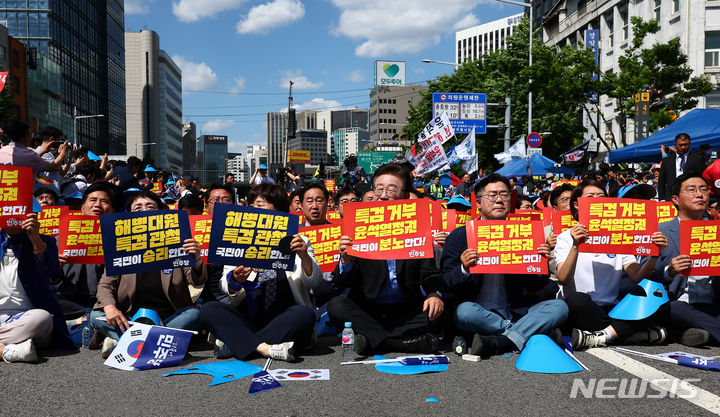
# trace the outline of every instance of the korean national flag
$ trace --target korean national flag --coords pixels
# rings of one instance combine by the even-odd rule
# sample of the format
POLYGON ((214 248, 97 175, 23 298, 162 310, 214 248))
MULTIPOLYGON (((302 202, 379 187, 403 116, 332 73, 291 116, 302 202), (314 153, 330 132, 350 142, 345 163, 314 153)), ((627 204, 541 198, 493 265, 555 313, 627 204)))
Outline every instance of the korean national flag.
POLYGON ((124 370, 140 370, 172 366, 181 362, 185 355, 193 332, 171 328, 134 323, 121 337, 116 347, 105 362, 105 365, 124 370))

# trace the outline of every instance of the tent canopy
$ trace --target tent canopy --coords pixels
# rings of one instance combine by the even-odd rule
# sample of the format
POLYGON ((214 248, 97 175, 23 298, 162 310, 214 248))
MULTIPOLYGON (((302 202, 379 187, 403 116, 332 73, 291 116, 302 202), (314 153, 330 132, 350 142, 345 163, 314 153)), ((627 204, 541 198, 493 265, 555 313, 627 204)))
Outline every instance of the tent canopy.
MULTIPOLYGON (((530 168, 532 175, 544 175, 549 172, 555 174, 572 174, 575 172, 572 169, 564 167, 555 167, 555 161, 552 160, 538 153, 536 153, 529 158, 530 168)), ((520 177, 524 175, 529 175, 527 164, 529 160, 526 158, 514 158, 504 166, 495 172, 506 177, 520 177)))
POLYGON ((675 136, 681 133, 687 133, 691 139, 691 149, 696 150, 705 143, 715 148, 720 142, 720 110, 706 109, 694 109, 665 128, 643 140, 608 153, 608 159, 609 163, 626 162, 659 162, 662 158, 660 145, 670 146, 674 144, 675 136))

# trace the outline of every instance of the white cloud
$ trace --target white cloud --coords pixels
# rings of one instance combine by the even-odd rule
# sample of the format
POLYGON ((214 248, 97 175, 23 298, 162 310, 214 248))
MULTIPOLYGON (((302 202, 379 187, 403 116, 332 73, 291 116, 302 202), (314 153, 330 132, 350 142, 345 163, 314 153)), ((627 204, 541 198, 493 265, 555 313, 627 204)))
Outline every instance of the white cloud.
POLYGON ((358 69, 356 69, 349 74, 348 79, 351 82, 359 83, 365 81, 365 76, 363 71, 358 69))
POLYGON ((207 122, 203 124, 201 129, 203 133, 222 133, 228 130, 232 129, 235 124, 234 120, 215 119, 207 122))
MULTIPOLYGON (((228 151, 235 153, 241 153, 246 156, 247 150, 247 146, 257 145, 255 144, 265 145, 267 140, 265 135, 257 133, 251 135, 250 139, 245 141, 231 140, 228 141, 228 151)), ((265 127, 265 125, 262 126, 265 127)))
POLYGON ((308 101, 298 104, 292 106, 298 110, 296 111, 311 110, 339 110, 343 108, 340 102, 335 100, 326 100, 322 98, 313 98, 312 100, 308 101))
POLYGON ((178 54, 172 56, 173 61, 179 66, 182 71, 182 82, 183 94, 186 95, 191 90, 201 91, 206 90, 211 90, 217 87, 218 83, 218 78, 216 74, 209 65, 203 62, 199 63, 193 62, 178 54))
POLYGON ((441 6, 434 0, 416 0, 411 2, 375 0, 358 1, 354 0, 331 0, 333 4, 341 10, 340 18, 332 31, 336 34, 363 42, 354 49, 357 56, 370 57, 389 57, 394 54, 405 53, 416 53, 439 43, 443 35, 454 33, 459 23, 470 25, 477 23, 477 17, 471 13, 472 9, 484 0, 444 0, 441 6))
POLYGON ((204 0, 200 1, 194 0, 180 0, 177 2, 173 2, 172 7, 174 15, 181 21, 186 22, 194 22, 204 18, 213 17, 218 13, 227 10, 237 9, 246 0, 204 0))
POLYGON ((281 72, 283 76, 279 82, 279 86, 284 89, 287 89, 289 86, 289 81, 293 81, 293 89, 298 90, 309 90, 316 89, 323 86, 323 82, 313 82, 309 80, 306 76, 303 76, 300 70, 294 71, 286 70, 281 72))
POLYGON ((242 77, 238 77, 240 76, 234 78, 234 85, 228 90, 232 93, 237 93, 243 90, 244 89, 246 80, 242 77))
POLYGON ((305 8, 300 0, 273 0, 273 1, 253 7, 245 18, 237 23, 236 28, 238 33, 242 34, 253 33, 267 33, 270 29, 286 25, 302 18, 305 13, 305 8))
POLYGON ((148 14, 150 12, 148 3, 152 0, 124 0, 124 10, 125 14, 148 14))

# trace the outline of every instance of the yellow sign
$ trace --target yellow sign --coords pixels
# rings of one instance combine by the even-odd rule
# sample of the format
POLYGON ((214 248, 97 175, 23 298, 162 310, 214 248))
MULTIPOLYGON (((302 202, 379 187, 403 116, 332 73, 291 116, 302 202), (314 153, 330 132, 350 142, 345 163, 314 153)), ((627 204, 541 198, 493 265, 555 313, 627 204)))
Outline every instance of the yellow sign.
POLYGON ((288 150, 287 157, 287 162, 306 163, 310 163, 310 151, 298 150, 288 150))

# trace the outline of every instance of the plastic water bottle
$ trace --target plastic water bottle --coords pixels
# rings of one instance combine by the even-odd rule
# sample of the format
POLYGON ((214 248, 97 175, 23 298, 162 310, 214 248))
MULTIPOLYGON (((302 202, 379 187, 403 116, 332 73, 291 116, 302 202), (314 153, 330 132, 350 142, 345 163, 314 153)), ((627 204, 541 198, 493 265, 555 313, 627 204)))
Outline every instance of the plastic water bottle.
POLYGON ((355 361, 354 342, 354 334, 351 322, 345 322, 345 327, 341 335, 342 345, 342 361, 344 362, 355 361))
POLYGON ((90 322, 90 317, 91 309, 86 307, 82 323, 82 347, 88 350, 90 342, 93 335, 93 329, 90 322))

